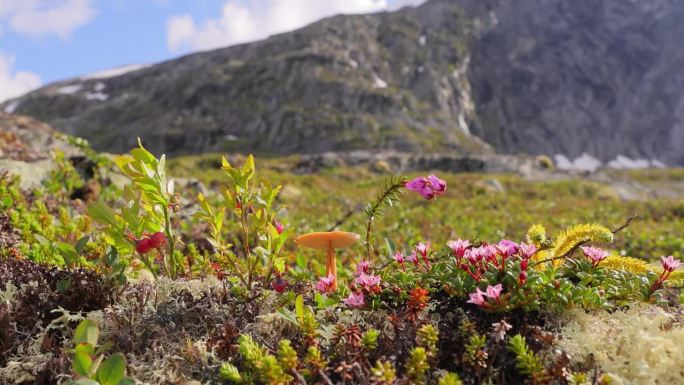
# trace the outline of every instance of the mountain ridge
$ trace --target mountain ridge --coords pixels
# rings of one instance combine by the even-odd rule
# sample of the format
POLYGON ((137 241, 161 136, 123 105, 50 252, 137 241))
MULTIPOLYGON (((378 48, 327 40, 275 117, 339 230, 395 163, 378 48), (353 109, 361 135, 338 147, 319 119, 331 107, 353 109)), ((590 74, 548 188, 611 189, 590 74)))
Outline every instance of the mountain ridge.
POLYGON ((677 149, 684 145, 684 96, 684 77, 678 71, 684 64, 684 50, 675 44, 684 37, 684 28, 675 23, 684 13, 684 5, 673 0, 626 1, 614 0, 579 0, 571 4, 560 0, 522 0, 514 3, 498 0, 430 0, 421 6, 376 14, 333 16, 295 31, 272 36, 265 40, 192 54, 113 77, 70 80, 49 85, 0 106, 44 120, 60 130, 89 139, 96 148, 119 152, 131 147, 139 135, 153 151, 180 154, 213 151, 252 151, 273 154, 306 153, 368 149, 420 152, 445 151, 461 154, 522 153, 556 155, 571 159, 587 156, 604 163, 620 157, 641 158, 654 164, 684 164, 684 155, 677 149))

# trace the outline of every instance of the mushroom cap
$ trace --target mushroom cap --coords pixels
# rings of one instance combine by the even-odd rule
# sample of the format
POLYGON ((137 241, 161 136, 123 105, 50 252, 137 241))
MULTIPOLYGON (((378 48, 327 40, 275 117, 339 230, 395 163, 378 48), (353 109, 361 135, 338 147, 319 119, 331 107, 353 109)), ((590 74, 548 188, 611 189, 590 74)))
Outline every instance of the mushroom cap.
POLYGON ((360 236, 355 233, 339 231, 332 231, 330 232, 314 232, 301 235, 295 239, 295 243, 300 246, 317 249, 327 250, 330 245, 334 249, 347 247, 348 246, 359 240, 360 236))

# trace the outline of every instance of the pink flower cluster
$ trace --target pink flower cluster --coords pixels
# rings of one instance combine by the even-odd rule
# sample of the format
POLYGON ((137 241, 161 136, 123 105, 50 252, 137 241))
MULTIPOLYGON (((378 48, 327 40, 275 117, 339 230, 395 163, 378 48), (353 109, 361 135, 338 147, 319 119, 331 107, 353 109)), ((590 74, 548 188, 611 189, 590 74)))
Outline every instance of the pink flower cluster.
POLYGON ((365 295, 379 294, 381 291, 381 280, 380 276, 375 275, 370 271, 370 262, 361 260, 357 263, 353 285, 351 285, 352 293, 345 299, 343 301, 348 307, 355 308, 359 308, 365 306, 365 295))
POLYGON ((333 287, 334 277, 332 273, 325 277, 321 277, 315 286, 316 290, 323 294, 334 292, 334 291, 333 287))
POLYGON ((535 246, 522 243, 518 244, 512 241, 504 239, 497 244, 483 244, 477 247, 472 246, 468 240, 459 239, 448 242, 447 245, 451 250, 456 262, 456 266, 463 270, 476 281, 480 281, 486 272, 492 269, 503 271, 506 265, 507 260, 513 258, 519 258, 521 271, 519 275, 519 284, 524 284, 527 279, 527 271, 529 260, 537 250, 535 246))
POLYGON ((608 257, 609 253, 601 248, 595 247, 588 247, 582 246, 581 248, 583 252, 592 262, 592 266, 595 267, 602 261, 608 257))
POLYGON ((503 288, 501 284, 498 284, 494 286, 488 285, 485 292, 481 291, 480 288, 476 288, 475 292, 469 294, 470 299, 466 302, 480 306, 485 307, 489 307, 500 304, 500 299, 503 288))
POLYGON ((445 181, 433 175, 426 177, 418 177, 406 183, 405 187, 409 190, 420 193, 425 199, 431 200, 437 196, 441 196, 446 193, 447 185, 445 181))
POLYGON ((405 270, 404 262, 409 262, 413 263, 417 267, 426 271, 430 269, 431 266, 429 260, 430 251, 431 247, 431 243, 429 242, 421 242, 415 246, 414 251, 410 255, 406 256, 400 252, 396 252, 393 258, 396 262, 400 264, 404 272, 405 270))

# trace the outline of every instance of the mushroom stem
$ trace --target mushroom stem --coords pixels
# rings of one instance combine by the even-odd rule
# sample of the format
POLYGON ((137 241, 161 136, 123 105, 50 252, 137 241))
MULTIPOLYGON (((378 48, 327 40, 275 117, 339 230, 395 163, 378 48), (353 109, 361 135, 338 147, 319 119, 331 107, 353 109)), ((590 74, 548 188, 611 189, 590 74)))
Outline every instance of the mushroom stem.
POLYGON ((329 241, 327 252, 326 275, 327 276, 331 274, 333 275, 332 288, 333 290, 337 290, 337 274, 336 259, 336 255, 334 250, 332 246, 332 241, 329 241))

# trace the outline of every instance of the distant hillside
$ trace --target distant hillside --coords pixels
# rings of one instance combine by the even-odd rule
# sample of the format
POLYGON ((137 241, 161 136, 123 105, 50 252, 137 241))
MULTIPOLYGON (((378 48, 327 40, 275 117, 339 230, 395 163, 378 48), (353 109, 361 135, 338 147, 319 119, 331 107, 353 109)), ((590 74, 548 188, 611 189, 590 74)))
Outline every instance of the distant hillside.
POLYGON ((359 149, 387 149, 403 151, 446 151, 459 154, 501 152, 559 155, 584 161, 644 158, 643 164, 684 164, 684 45, 684 2, 673 0, 430 0, 423 5, 390 13, 333 17, 292 32, 274 36, 263 41, 190 55, 160 64, 125 68, 52 84, 0 106, 3 110, 37 117, 66 132, 85 137, 98 149, 121 152, 133 146, 136 136, 142 136, 150 149, 173 154, 239 150, 279 154, 359 149))

